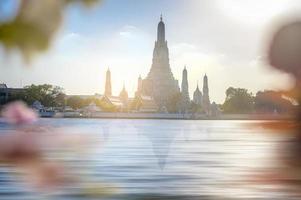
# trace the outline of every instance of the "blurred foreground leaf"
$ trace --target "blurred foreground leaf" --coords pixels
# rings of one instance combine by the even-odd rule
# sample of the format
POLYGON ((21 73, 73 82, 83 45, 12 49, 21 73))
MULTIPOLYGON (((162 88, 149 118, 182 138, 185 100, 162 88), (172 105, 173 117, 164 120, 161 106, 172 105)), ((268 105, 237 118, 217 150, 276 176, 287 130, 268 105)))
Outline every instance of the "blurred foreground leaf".
POLYGON ((14 20, 10 21, 0 24, 0 41, 3 45, 6 50, 16 49, 20 51, 26 60, 26 61, 30 61, 33 55, 39 52, 47 50, 55 33, 59 29, 63 16, 64 8, 71 3, 82 3, 83 5, 90 6, 97 2, 101 1, 99 0, 44 0, 25 0, 20 2, 19 9, 16 16, 14 20))

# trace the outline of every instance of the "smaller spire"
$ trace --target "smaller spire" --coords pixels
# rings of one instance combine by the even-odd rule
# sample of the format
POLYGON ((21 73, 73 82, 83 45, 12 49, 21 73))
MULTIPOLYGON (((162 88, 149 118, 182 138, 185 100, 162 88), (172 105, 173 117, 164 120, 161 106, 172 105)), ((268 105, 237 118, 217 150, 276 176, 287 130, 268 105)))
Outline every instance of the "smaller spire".
POLYGON ((160 21, 163 21, 162 12, 160 16, 160 21))
POLYGON ((197 86, 195 92, 200 92, 199 85, 198 84, 198 80, 197 82, 197 86))
POLYGON ((186 64, 184 67, 184 70, 186 70, 186 64))

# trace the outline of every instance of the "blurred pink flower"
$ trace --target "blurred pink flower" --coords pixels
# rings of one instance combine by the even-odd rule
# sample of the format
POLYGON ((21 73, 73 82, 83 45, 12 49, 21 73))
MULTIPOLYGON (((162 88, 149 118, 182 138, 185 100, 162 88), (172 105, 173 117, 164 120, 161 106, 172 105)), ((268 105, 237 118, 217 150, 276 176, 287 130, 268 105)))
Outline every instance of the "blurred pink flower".
POLYGON ((4 108, 2 115, 7 122, 11 124, 27 124, 32 123, 36 121, 38 117, 36 112, 33 110, 27 107, 24 103, 20 101, 18 101, 7 104, 4 108))
POLYGON ((49 135, 44 135, 43 132, 29 132, 19 129, 22 131, 11 132, 8 134, 0 135, 0 163, 5 163, 17 167, 25 178, 27 182, 40 189, 54 189, 58 186, 65 184, 71 183, 73 180, 71 176, 69 177, 68 171, 65 170, 64 164, 59 162, 54 161, 52 162, 48 160, 46 155, 48 151, 43 147, 54 143, 57 141, 53 134, 52 136, 49 135))

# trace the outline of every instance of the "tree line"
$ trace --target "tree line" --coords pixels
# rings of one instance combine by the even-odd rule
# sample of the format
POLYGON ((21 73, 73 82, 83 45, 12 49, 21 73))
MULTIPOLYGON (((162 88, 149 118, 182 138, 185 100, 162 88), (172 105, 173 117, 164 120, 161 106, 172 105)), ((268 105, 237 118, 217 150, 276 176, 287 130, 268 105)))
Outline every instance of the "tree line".
POLYGON ((104 102, 92 96, 88 98, 84 99, 78 96, 74 96, 68 97, 64 92, 63 88, 56 86, 48 84, 37 85, 31 84, 33 85, 26 86, 21 90, 16 91, 18 92, 13 92, 9 95, 8 102, 20 100, 31 106, 35 101, 39 101, 43 106, 55 108, 56 107, 64 108, 68 106, 76 110, 87 106, 92 103, 94 103, 99 107, 106 111, 115 111, 116 109, 115 107, 104 102))
POLYGON ((273 113, 282 114, 286 114, 290 113, 295 110, 295 107, 293 99, 283 93, 285 92, 269 90, 261 91, 257 92, 256 95, 253 94, 246 89, 240 88, 229 87, 226 91, 226 98, 223 104, 220 106, 223 112, 229 114, 249 114, 253 113, 262 114, 269 114, 273 113))
MULTIPOLYGON (((280 91, 266 90, 257 92, 256 96, 244 88, 239 88, 229 87, 226 91, 226 97, 224 103, 219 105, 222 113, 231 114, 244 114, 259 113, 257 114, 271 113, 286 114, 291 112, 297 107, 293 104, 293 100, 280 91)), ((63 88, 47 84, 37 85, 34 84, 24 87, 24 89, 18 92, 12 93, 9 97, 8 101, 21 100, 25 102, 29 105, 32 105, 34 101, 38 101, 46 107, 64 107, 68 106, 75 110, 80 109, 89 105, 92 103, 106 111, 116 111, 115 107, 106 103, 95 97, 90 97, 84 99, 78 96, 72 96, 68 97, 64 92, 63 88)), ((170 109, 176 110, 178 102, 180 98, 180 94, 170 102, 170 109)), ((191 103, 191 112, 197 112, 202 109, 191 103)))
POLYGON ((55 86, 48 84, 37 85, 31 84, 33 85, 26 86, 21 90, 16 92, 12 92, 9 96, 8 101, 22 100, 23 101, 29 105, 31 105, 36 101, 38 101, 43 105, 47 107, 61 107, 65 105, 65 100, 66 96, 63 90, 63 88, 56 86, 55 86))

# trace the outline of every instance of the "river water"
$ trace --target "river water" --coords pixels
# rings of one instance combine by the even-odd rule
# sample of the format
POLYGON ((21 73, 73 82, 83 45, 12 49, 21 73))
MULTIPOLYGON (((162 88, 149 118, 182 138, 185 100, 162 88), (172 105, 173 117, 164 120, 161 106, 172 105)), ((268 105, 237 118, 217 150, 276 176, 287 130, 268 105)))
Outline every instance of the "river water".
MULTIPOLYGON (((73 156, 69 164, 72 169, 87 179, 92 179, 115 188, 113 193, 109 195, 104 199, 254 199, 292 199, 296 197, 289 193, 285 185, 270 183, 259 183, 253 180, 256 175, 266 169, 276 168, 276 148, 288 139, 282 134, 274 134, 260 126, 255 126, 256 121, 225 121, 219 120, 215 121, 207 120, 199 121, 195 120, 138 120, 116 119, 42 119, 38 122, 39 126, 49 127, 83 134, 89 136, 93 136, 94 143, 85 147, 88 153, 83 156, 73 156)), ((0 199, 6 200, 29 199, 101 199, 103 198, 83 195, 78 192, 80 188, 69 188, 57 193, 45 194, 33 190, 28 186, 17 176, 11 173, 15 169, 3 166, 0 170, 0 199)), ((0 128, 0 134, 4 134, 15 128, 1 123, 0 128)), ((68 160, 67 155, 57 154, 53 156, 63 160, 68 160)))

